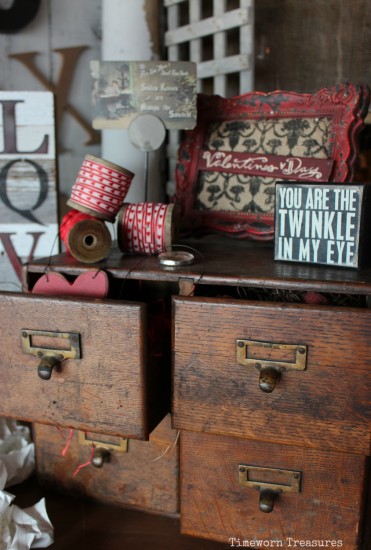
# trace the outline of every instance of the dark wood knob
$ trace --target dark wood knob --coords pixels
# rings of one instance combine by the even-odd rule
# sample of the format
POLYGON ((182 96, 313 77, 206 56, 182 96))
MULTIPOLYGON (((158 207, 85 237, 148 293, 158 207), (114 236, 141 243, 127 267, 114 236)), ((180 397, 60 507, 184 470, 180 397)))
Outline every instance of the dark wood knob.
POLYGON ((270 513, 273 511, 275 500, 277 496, 277 493, 271 490, 264 490, 260 491, 259 505, 260 511, 261 511, 265 513, 270 513))
POLYGON ((266 393, 270 393, 274 390, 277 383, 280 377, 280 371, 272 367, 267 367, 260 370, 259 385, 260 389, 266 393))

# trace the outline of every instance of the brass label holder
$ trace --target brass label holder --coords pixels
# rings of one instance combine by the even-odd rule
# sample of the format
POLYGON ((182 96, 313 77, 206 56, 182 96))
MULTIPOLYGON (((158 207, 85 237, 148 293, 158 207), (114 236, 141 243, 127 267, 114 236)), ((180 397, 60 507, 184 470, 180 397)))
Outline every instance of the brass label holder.
POLYGON ((118 442, 116 443, 112 441, 106 441, 90 438, 86 432, 79 431, 79 444, 83 445, 99 447, 107 449, 111 452, 115 451, 116 452, 128 452, 128 438, 117 437, 118 442))
POLYGON ((49 380, 51 376, 53 368, 57 366, 65 359, 81 359, 80 334, 75 332, 65 332, 21 329, 21 343, 22 351, 27 354, 39 357, 40 361, 38 368, 38 376, 44 380, 49 380))
POLYGON ((307 364, 307 356, 308 352, 307 345, 301 344, 287 344, 266 342, 244 339, 236 339, 236 351, 238 364, 254 368, 260 371, 259 386, 262 391, 269 393, 273 391, 282 373, 286 371, 294 370, 301 371, 306 370, 307 364))
POLYGON ((302 475, 300 471, 288 470, 274 468, 260 467, 253 465, 240 464, 238 467, 239 482, 240 486, 257 489, 260 493, 259 500, 259 507, 262 512, 269 513, 273 511, 275 500, 282 493, 301 493, 301 485, 302 475))
POLYGON ((112 440, 106 441, 90 438, 86 432, 79 431, 78 434, 79 444, 94 447, 94 454, 92 462, 93 466, 97 468, 101 468, 105 462, 109 461, 112 452, 119 453, 124 453, 128 452, 128 439, 124 438, 118 437, 118 442, 114 443, 112 440))

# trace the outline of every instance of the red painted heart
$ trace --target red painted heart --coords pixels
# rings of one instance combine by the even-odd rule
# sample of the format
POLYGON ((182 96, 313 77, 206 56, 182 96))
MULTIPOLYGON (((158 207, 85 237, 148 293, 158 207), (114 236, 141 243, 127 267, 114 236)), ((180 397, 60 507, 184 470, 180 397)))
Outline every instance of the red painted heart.
POLYGON ((37 281, 32 290, 33 294, 41 294, 61 296, 70 296, 89 297, 101 299, 107 297, 109 285, 107 274, 103 271, 94 270, 85 272, 81 274, 71 283, 60 273, 54 272, 48 273, 44 275, 37 281))

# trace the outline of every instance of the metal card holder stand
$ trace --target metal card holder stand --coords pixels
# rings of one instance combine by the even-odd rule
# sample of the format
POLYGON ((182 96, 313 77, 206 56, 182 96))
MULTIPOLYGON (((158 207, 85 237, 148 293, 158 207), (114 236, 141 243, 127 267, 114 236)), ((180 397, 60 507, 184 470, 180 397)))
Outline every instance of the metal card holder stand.
POLYGON ((164 142, 166 135, 166 129, 164 124, 160 118, 151 114, 140 114, 133 119, 128 128, 129 139, 134 146, 145 153, 144 161, 145 165, 144 185, 145 189, 144 198, 144 202, 147 202, 148 198, 149 161, 149 155, 151 151, 158 150, 164 142))

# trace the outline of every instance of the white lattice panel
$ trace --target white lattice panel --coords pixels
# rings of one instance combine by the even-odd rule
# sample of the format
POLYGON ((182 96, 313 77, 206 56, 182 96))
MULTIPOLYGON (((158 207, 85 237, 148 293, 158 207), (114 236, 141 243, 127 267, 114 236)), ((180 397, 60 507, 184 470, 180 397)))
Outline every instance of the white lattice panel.
MULTIPOLYGON (((197 63, 198 91, 210 94, 216 94, 226 97, 251 91, 253 87, 254 0, 164 0, 164 5, 167 11, 167 31, 165 35, 165 44, 167 48, 168 59, 172 61, 192 61, 197 63)), ((168 150, 170 180, 175 172, 176 157, 179 141, 179 132, 170 132, 168 150)), ((168 192, 171 194, 171 184, 168 192)))
POLYGON ((208 3, 204 0, 163 0, 167 11, 167 19, 168 29, 165 35, 165 44, 168 50, 168 59, 174 61, 186 60, 196 62, 198 67, 199 91, 203 91, 203 79, 212 77, 214 81, 214 88, 212 92, 225 96, 229 95, 228 79, 227 75, 234 73, 239 73, 240 79, 239 93, 243 93, 251 90, 253 83, 253 44, 254 0, 240 0, 238 9, 228 9, 228 0, 213 0, 208 3), (212 16, 203 17, 203 8, 208 4, 212 9, 212 16), (228 34, 233 29, 239 31, 239 36, 236 41, 236 33, 228 34), (205 60, 205 49, 206 39, 209 49, 207 56, 205 60), (212 51, 210 51, 210 42, 212 42, 212 51), (232 50, 233 54, 228 53, 232 50))

